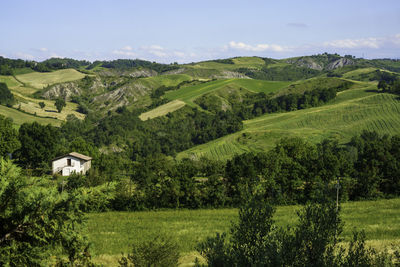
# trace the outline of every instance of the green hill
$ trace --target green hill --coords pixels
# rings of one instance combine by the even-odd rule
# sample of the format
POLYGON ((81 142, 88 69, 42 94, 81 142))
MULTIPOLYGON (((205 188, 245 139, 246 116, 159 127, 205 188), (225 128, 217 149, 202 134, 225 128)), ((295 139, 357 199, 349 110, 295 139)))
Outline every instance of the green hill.
POLYGON ((328 104, 318 107, 289 112, 268 114, 244 122, 244 129, 241 131, 179 153, 177 158, 206 156, 215 159, 226 159, 231 157, 235 154, 251 151, 263 151, 272 148, 277 141, 283 137, 296 136, 304 138, 315 143, 325 138, 336 138, 343 143, 348 141, 353 136, 364 130, 376 131, 382 134, 400 134, 400 102, 397 95, 375 92, 376 85, 367 83, 359 83, 351 89, 339 93, 336 99, 328 104))

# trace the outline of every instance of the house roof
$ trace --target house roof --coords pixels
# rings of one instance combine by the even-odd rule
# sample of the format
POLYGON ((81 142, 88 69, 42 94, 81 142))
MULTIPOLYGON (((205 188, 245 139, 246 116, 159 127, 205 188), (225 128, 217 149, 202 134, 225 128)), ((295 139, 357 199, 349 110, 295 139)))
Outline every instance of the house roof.
POLYGON ((92 158, 88 156, 75 152, 71 152, 69 153, 55 158, 51 161, 59 160, 57 159, 63 158, 65 157, 70 156, 81 159, 87 161, 92 160, 92 158))

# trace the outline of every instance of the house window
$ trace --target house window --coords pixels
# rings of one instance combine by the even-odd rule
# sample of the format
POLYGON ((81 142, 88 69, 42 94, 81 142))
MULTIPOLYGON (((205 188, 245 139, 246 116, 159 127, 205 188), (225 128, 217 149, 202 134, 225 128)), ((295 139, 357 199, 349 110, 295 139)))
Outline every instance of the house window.
POLYGON ((71 159, 67 159, 67 166, 71 166, 71 159))

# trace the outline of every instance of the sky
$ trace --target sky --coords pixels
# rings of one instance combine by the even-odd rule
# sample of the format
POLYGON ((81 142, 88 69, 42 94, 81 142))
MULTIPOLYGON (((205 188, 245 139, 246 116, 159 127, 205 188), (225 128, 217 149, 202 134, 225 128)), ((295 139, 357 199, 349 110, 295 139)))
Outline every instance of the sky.
POLYGON ((78 0, 2 0, 0 22, 0 56, 40 61, 53 57, 64 57, 89 60, 109 60, 121 58, 142 59, 166 63, 176 62, 184 63, 239 56, 255 56, 281 58, 322 53, 350 54, 357 57, 372 58, 400 58, 400 0, 317 0, 282 0, 278 1, 260 0, 162 0, 78 0))

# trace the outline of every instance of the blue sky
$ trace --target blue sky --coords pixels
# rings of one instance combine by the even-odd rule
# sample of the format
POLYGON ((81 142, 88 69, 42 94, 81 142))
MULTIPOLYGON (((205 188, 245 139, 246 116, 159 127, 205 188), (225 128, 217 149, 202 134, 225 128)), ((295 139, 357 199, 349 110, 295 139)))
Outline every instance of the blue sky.
POLYGON ((327 52, 352 55, 368 58, 400 58, 400 0, 362 0, 308 1, 292 0, 270 1, 249 0, 245 1, 205 0, 200 1, 184 0, 153 1, 103 0, 4 0, 1 5, 0 28, 0 55, 7 57, 40 60, 52 57, 69 57, 78 59, 97 60, 124 58, 138 58, 160 62, 188 62, 237 56, 257 56, 281 58, 327 52))

